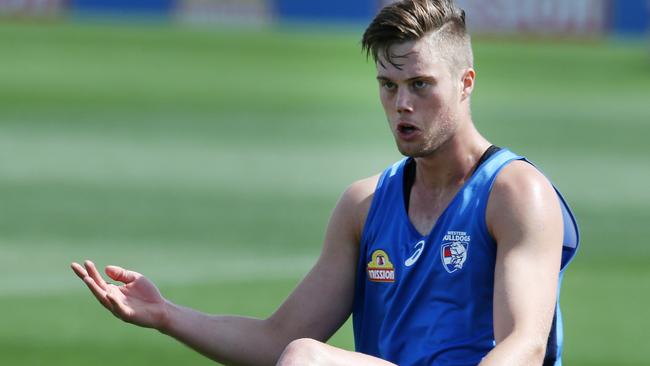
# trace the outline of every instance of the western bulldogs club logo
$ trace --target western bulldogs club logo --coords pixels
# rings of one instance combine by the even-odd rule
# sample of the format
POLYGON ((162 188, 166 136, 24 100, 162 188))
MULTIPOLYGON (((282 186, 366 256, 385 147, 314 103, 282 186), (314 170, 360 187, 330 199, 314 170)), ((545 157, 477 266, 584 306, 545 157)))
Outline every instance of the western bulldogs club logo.
POLYGON ((471 238, 466 232, 456 231, 448 231, 448 233, 444 236, 441 248, 441 258, 443 266, 448 273, 453 273, 463 268, 467 258, 470 240, 471 238))

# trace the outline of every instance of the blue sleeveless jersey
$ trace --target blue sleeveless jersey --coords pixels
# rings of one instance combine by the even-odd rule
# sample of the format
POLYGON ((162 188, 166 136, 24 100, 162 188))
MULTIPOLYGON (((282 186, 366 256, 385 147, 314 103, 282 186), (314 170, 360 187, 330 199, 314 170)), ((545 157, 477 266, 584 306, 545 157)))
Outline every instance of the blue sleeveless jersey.
MULTIPOLYGON (((422 236, 410 222, 404 203, 403 190, 405 159, 388 168, 379 179, 361 239, 353 313, 353 321, 356 350, 405 366, 412 365, 435 365, 476 366, 495 345, 493 329, 493 298, 496 243, 487 230, 485 215, 488 198, 497 174, 512 160, 526 160, 503 148, 483 163, 455 196, 428 235, 422 236)), ((576 252, 578 245, 578 229, 569 207, 558 192, 564 219, 564 242, 561 274, 576 252)), ((548 345, 544 365, 561 366, 562 325, 560 312, 557 306, 548 345)))

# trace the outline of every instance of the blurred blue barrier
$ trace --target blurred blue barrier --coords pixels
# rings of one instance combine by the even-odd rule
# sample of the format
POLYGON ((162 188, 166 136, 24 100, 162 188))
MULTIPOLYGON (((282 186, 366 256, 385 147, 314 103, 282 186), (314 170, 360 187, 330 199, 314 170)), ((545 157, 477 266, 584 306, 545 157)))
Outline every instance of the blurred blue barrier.
POLYGON ((613 2, 612 17, 612 29, 615 33, 623 35, 640 35, 644 34, 650 30, 650 0, 619 0, 613 2))
POLYGON ((68 4, 73 13, 82 15, 86 14, 97 15, 125 15, 129 16, 133 15, 154 16, 170 16, 175 8, 177 0, 69 0, 68 4))
MULTIPOLYGON (((389 4, 392 0, 94 0, 0 0, 0 17, 35 18, 45 18, 58 17, 70 12, 75 18, 104 16, 151 17, 182 22, 211 23, 262 24, 291 22, 310 23, 340 23, 367 24, 382 6, 389 4)), ((609 33, 624 36, 650 34, 650 0, 456 0, 467 12, 471 33, 496 35, 511 34, 581 37, 603 36, 609 33)))
POLYGON ((272 0, 274 12, 281 20, 296 21, 312 21, 325 22, 329 21, 340 22, 353 22, 364 23, 370 21, 376 13, 378 6, 377 0, 339 0, 317 1, 295 0, 272 0))

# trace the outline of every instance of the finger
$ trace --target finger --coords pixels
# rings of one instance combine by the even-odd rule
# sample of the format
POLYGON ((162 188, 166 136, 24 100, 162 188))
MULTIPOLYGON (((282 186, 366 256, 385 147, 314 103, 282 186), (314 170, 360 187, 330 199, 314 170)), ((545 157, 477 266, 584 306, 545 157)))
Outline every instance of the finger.
POLYGON ((97 284, 94 279, 90 277, 84 267, 74 261, 71 265, 71 267, 75 273, 87 286, 100 303, 105 307, 110 308, 110 304, 105 296, 106 292, 101 288, 97 284))
POLYGON ((126 284, 131 283, 143 275, 136 272, 127 270, 118 266, 108 265, 105 270, 106 273, 111 279, 122 282, 126 284))
POLYGON ((84 267, 79 264, 75 262, 74 261, 71 265, 71 267, 74 272, 79 278, 83 280, 88 274, 84 267))
POLYGON ((123 302, 119 301, 115 296, 110 293, 108 293, 106 297, 112 309, 113 314, 119 318, 126 321, 131 317, 132 310, 126 306, 123 302))
POLYGON ((107 286, 107 284, 97 270, 96 267, 92 261, 88 260, 87 259, 84 263, 85 266, 89 276, 94 280, 96 284, 104 290, 106 290, 107 286))
POLYGON ((83 280, 95 297, 103 306, 109 310, 113 311, 111 304, 107 298, 107 292, 96 283, 90 276, 86 276, 83 280))

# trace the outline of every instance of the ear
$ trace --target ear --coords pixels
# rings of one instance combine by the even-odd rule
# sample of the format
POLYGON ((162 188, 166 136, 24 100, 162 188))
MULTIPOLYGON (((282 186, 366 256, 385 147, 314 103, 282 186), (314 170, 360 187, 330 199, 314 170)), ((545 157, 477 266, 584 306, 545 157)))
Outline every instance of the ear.
POLYGON ((473 91, 475 83, 476 73, 474 69, 468 68, 463 71, 461 77, 461 101, 468 99, 471 95, 473 91))

